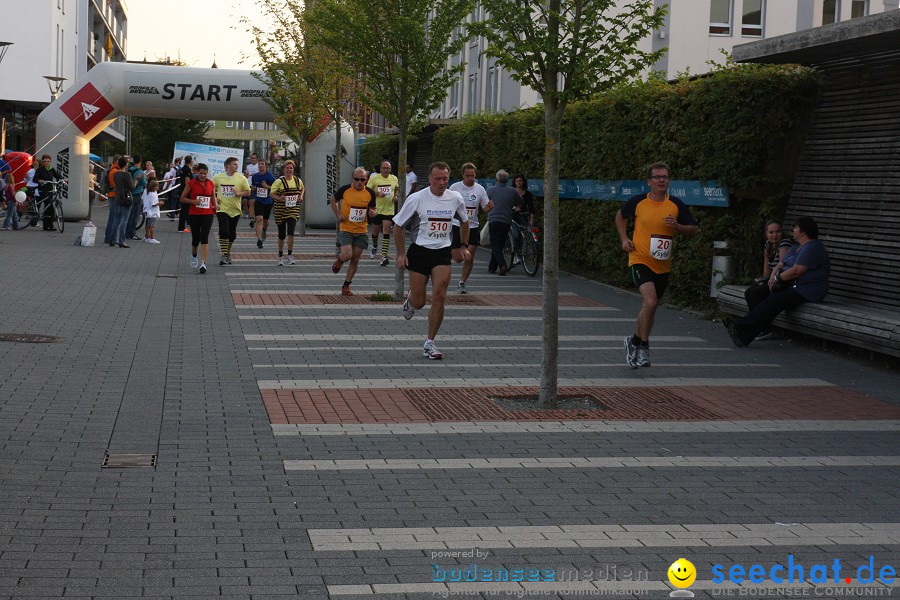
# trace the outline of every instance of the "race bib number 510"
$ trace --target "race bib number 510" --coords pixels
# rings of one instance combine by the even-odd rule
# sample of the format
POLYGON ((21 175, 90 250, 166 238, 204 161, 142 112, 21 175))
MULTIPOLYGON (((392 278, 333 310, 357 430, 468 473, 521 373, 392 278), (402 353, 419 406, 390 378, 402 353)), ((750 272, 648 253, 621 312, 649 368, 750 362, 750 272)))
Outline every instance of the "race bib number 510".
POLYGON ((663 261, 669 260, 671 256, 673 242, 673 238, 668 236, 663 236, 651 235, 650 242, 650 253, 653 258, 663 261))
POLYGON ((428 220, 427 234, 428 238, 435 240, 444 240, 448 239, 451 228, 451 222, 448 220, 443 220, 439 221, 435 220, 428 220))

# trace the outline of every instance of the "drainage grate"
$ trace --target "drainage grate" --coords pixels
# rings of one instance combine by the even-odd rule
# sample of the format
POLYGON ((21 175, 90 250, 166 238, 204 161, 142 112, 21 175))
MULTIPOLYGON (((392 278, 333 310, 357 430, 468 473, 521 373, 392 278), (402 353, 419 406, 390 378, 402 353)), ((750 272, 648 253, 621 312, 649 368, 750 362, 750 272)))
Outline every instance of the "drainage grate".
POLYGON ((145 467, 155 467, 157 454, 107 454, 101 466, 104 468, 122 468, 145 467))
POLYGON ((6 342, 23 343, 56 343, 64 341, 64 338, 51 336, 31 334, 9 333, 0 333, 0 341, 6 342))

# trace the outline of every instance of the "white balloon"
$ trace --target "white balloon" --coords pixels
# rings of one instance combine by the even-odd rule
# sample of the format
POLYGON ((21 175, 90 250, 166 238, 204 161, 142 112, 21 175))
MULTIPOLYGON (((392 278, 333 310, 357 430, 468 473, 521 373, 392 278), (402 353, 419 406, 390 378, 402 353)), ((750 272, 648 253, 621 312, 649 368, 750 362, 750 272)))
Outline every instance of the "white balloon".
POLYGON ((15 197, 16 201, 19 203, 23 203, 27 200, 27 196, 25 192, 20 190, 20 191, 16 192, 15 197))

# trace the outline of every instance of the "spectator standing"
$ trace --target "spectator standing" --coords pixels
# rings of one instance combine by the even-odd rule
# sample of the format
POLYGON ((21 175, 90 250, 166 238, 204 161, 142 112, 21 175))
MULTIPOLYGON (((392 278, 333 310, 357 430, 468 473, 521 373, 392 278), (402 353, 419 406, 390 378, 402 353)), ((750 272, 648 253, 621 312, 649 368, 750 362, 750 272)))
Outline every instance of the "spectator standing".
MULTIPOLYGON (((179 198, 183 198, 188 182, 193 178, 192 169, 193 158, 188 155, 184 157, 184 164, 179 171, 178 180, 179 187, 177 191, 179 198)), ((187 223, 189 211, 185 209, 190 207, 182 201, 179 205, 178 231, 190 233, 187 223)))
POLYGON ((113 175, 116 192, 114 201, 109 204, 116 204, 117 208, 114 215, 111 207, 110 219, 116 218, 113 222, 113 235, 107 243, 111 246, 117 246, 121 248, 130 248, 125 242, 125 233, 132 204, 134 200, 132 193, 133 183, 130 173, 126 170, 127 162, 126 157, 119 157, 118 168, 113 175))
POLYGON ((15 197, 16 192, 14 178, 10 172, 5 176, 4 181, 6 185, 4 189, 4 197, 6 208, 6 217, 4 221, 2 229, 7 231, 12 230, 18 230, 18 214, 17 205, 15 197))
POLYGON ((135 229, 139 218, 143 209, 142 199, 143 193, 146 188, 146 177, 142 168, 143 162, 140 154, 135 154, 133 158, 133 164, 127 169, 133 180, 133 187, 132 191, 133 199, 128 218, 126 229, 126 239, 135 240, 141 240, 140 236, 136 235, 135 229))
POLYGON ((155 227, 160 214, 160 206, 162 203, 158 196, 159 182, 155 179, 151 179, 148 183, 146 191, 143 196, 143 212, 147 215, 146 228, 146 234, 144 241, 151 244, 157 244, 161 243, 155 238, 155 227))
POLYGON ((120 205, 116 200, 115 177, 114 176, 117 171, 124 167, 124 163, 120 161, 124 158, 117 154, 113 157, 113 161, 104 176, 107 199, 109 207, 109 214, 104 237, 104 243, 113 246, 117 237, 115 228, 118 220, 118 214, 121 209, 120 205))
POLYGON ((57 171, 51 167, 52 159, 49 154, 43 154, 41 160, 41 166, 35 171, 34 180, 38 185, 43 213, 43 231, 56 231, 53 222, 55 214, 52 205, 52 198, 56 191, 55 183, 61 179, 57 171))

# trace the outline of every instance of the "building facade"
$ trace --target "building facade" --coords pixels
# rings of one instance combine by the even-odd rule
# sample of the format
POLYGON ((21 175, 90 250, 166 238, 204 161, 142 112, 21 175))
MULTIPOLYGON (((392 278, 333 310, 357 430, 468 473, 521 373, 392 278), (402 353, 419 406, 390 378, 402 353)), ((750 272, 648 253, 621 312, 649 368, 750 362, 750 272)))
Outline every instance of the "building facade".
MULTIPOLYGON (((723 51, 730 52, 735 45, 830 24, 898 8, 898 0, 654 0, 658 7, 668 5, 668 14, 663 27, 641 42, 641 50, 668 49, 663 58, 650 70, 663 72, 669 80, 681 74, 699 75, 710 71, 709 62, 723 63, 723 51)), ((453 119, 471 113, 505 111, 532 106, 541 101, 537 92, 514 81, 494 60, 483 55, 486 45, 484 38, 473 38, 460 53, 448 59, 449 66, 467 62, 465 71, 450 89, 444 102, 430 115, 432 119, 453 119)), ((468 22, 479 21, 483 15, 483 8, 477 7, 468 18, 468 22)), ((619 6, 625 6, 626 0, 619 0, 619 6)))
MULTIPOLYGON (((24 16, 6 21, 19 23, 14 27, 5 27, 0 35, 0 42, 12 42, 0 66, 0 113, 7 121, 6 149, 35 152, 35 118, 54 99, 51 90, 64 91, 96 64, 105 61, 124 61, 127 47, 127 7, 124 0, 29 0, 26 10, 18 0, 0 0, 0 14, 24 16)), ((118 119, 102 133, 100 139, 124 139, 123 119, 118 119)))

